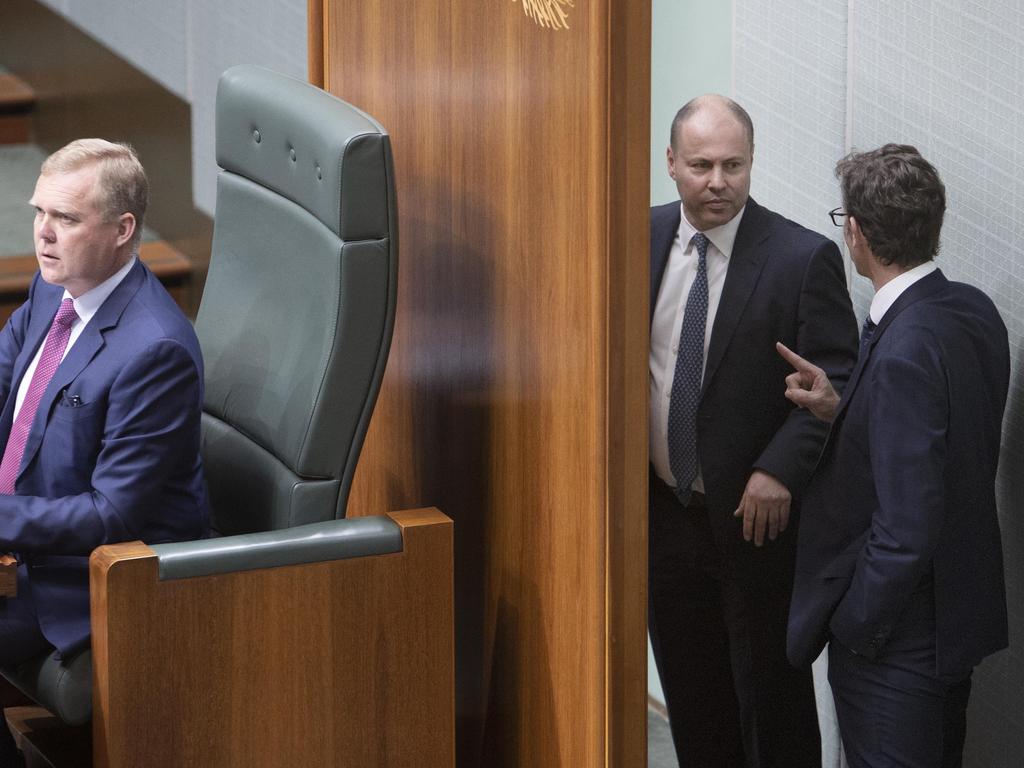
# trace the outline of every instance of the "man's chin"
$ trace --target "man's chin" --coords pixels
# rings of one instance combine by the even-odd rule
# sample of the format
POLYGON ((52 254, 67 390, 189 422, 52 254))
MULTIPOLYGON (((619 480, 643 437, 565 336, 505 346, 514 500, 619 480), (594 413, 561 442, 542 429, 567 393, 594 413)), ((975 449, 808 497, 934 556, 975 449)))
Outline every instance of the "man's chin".
POLYGON ((62 276, 59 271, 54 268, 54 265, 48 264, 40 260, 39 267, 40 277, 49 284, 56 285, 60 285, 62 276))

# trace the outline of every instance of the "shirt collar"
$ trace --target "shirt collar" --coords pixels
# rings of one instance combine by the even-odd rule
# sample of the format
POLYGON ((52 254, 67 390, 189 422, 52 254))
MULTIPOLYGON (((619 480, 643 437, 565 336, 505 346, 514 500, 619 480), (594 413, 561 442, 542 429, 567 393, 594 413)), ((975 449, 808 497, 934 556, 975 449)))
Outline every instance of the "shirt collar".
MULTIPOLYGON (((710 242, 728 259, 731 255, 738 230, 745 209, 745 205, 734 217, 724 224, 702 232, 710 242)), ((693 236, 698 231, 687 219, 682 203, 680 203, 681 219, 679 230, 680 241, 684 250, 686 249, 693 236)))
POLYGON ((870 306, 869 315, 873 323, 879 323, 889 309, 906 290, 915 283, 937 269, 937 265, 931 260, 916 266, 892 279, 884 285, 876 292, 870 306))
POLYGON ((137 257, 133 256, 127 263, 110 277, 98 285, 76 298, 71 297, 67 290, 64 291, 63 298, 73 298, 73 304, 78 317, 83 325, 87 324, 105 301, 125 277, 131 269, 135 263, 137 257))

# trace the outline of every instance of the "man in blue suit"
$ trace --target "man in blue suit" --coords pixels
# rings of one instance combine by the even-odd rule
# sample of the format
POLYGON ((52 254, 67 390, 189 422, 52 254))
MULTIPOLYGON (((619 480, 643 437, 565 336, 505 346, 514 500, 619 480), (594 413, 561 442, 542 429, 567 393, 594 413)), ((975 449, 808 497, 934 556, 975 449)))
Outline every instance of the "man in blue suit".
POLYGON ((680 766, 699 768, 820 768, 819 736, 812 676, 789 666, 785 652, 786 624, 794 568, 799 500, 825 436, 825 426, 785 399, 781 379, 788 370, 773 346, 779 338, 819 361, 838 382, 848 374, 856 359, 857 331, 839 251, 834 242, 758 205, 749 195, 754 130, 747 112, 727 98, 709 95, 688 102, 673 120, 666 164, 681 199, 651 209, 651 274, 649 580, 649 629, 680 766))
POLYGON ((911 146, 889 144, 875 151, 851 154, 837 165, 845 211, 844 235, 857 271, 872 281, 876 291, 865 326, 859 361, 840 398, 830 386, 827 373, 780 345, 780 350, 798 370, 787 378, 787 396, 833 426, 805 499, 787 649, 794 664, 808 665, 828 641, 830 678, 846 755, 853 768, 896 765, 925 768, 961 766, 972 669, 983 657, 1007 646, 1007 618, 995 483, 1009 374, 1008 333, 993 303, 976 288, 947 280, 934 264, 945 207, 944 187, 935 169, 911 146))
POLYGON ((0 663, 10 666, 55 647, 65 660, 89 644, 88 557, 101 544, 138 539, 151 543, 200 538, 207 532, 207 508, 199 451, 203 372, 199 345, 189 322, 137 255, 148 195, 144 170, 130 147, 89 138, 71 143, 46 159, 30 202, 35 211, 34 240, 39 268, 26 303, 15 312, 0 334, 0 441, 0 550, 18 553, 18 596, 0 600, 0 663))

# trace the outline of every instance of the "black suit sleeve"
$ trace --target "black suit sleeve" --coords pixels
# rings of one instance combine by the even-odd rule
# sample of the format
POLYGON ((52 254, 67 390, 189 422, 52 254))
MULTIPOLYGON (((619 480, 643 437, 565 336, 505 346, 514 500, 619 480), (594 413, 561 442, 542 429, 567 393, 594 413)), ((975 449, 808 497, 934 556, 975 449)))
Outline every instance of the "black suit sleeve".
MULTIPOLYGON (((846 283, 842 258, 834 242, 826 240, 816 248, 807 263, 800 291, 796 334, 798 354, 825 370, 837 391, 842 391, 856 362, 858 349, 858 331, 846 283)), ((828 426, 817 419, 808 411, 794 407, 753 466, 779 479, 795 498, 802 493, 816 464, 828 426)))

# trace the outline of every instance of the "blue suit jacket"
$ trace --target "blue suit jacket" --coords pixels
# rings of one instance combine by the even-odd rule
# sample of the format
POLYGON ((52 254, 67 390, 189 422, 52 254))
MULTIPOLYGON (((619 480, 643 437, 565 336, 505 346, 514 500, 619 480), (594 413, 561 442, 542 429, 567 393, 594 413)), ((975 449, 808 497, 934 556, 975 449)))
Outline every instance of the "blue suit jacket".
MULTIPOLYGON (((199 449, 203 375, 200 349, 191 325, 150 271, 139 260, 98 310, 58 368, 42 398, 27 441, 14 496, 0 495, 0 551, 17 551, 27 571, 17 599, 33 600, 44 636, 64 654, 86 645, 89 637, 88 555, 98 545, 136 539, 154 543, 200 538, 207 532, 207 508, 199 449)), ((0 445, 7 445, 17 389, 25 370, 46 335, 64 291, 35 276, 27 302, 16 311, 0 335, 0 445)))
MULTIPOLYGON (((733 517, 752 469, 759 468, 779 479, 798 498, 809 480, 827 429, 807 412, 796 408, 784 397, 784 378, 792 370, 775 350, 777 340, 817 363, 840 385, 856 362, 857 328, 846 284, 843 264, 836 243, 748 200, 737 233, 711 335, 698 413, 698 449, 707 500, 718 542, 727 555, 738 556, 767 577, 776 559, 791 573, 797 520, 773 545, 757 548, 742 541, 742 522, 733 517)), ((679 201, 651 209, 651 317, 681 214, 679 201)), ((787 591, 789 577, 780 576, 787 591)))
POLYGON ((805 498, 799 541, 796 582, 790 615, 788 653, 794 664, 809 664, 823 648, 828 628, 842 645, 871 658, 881 651, 918 586, 933 579, 937 676, 963 677, 984 656, 1007 645, 1007 623, 1001 547, 994 488, 1009 375, 1007 331, 990 299, 973 287, 949 281, 938 270, 909 287, 885 314, 861 356, 841 399, 820 463, 805 498))

